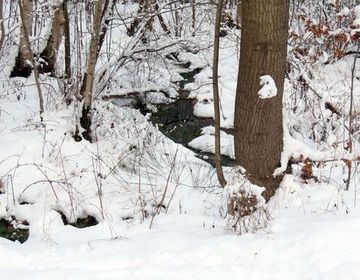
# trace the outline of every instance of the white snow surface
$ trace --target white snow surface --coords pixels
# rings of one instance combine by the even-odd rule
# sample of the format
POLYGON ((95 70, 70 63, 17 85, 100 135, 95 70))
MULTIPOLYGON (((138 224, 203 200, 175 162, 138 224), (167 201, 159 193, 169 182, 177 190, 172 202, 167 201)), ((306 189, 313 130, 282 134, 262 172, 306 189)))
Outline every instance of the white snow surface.
MULTIPOLYGON (((74 115, 80 112, 74 103, 69 109, 60 101, 57 81, 42 76, 46 105, 44 124, 40 123, 36 90, 33 78, 1 80, 0 111, 0 176, 5 194, 0 194, 0 217, 14 216, 29 222, 30 238, 23 244, 0 238, 0 274, 3 279, 57 280, 72 279, 80 280, 111 279, 151 280, 188 279, 210 280, 242 278, 258 280, 273 279, 325 280, 360 279, 360 212, 358 189, 359 180, 357 166, 353 167, 354 172, 348 193, 342 190, 347 174, 343 161, 325 163, 319 168, 314 165, 313 172, 324 183, 306 182, 299 179, 302 165, 294 165, 293 175, 286 175, 276 194, 265 207, 271 217, 266 229, 238 236, 230 230, 225 217, 227 193, 217 186, 215 171, 211 166, 196 158, 194 153, 168 139, 142 115, 133 109, 116 106, 109 102, 96 101, 97 111, 94 118, 97 139, 93 144, 83 141, 76 143, 71 135, 74 129, 74 115), (56 210, 62 210, 70 221, 88 214, 93 215, 100 222, 96 226, 80 229, 64 224, 56 210), (165 191, 164 207, 154 219, 150 230, 151 218, 165 191)), ((324 115, 330 121, 313 128, 307 120, 315 117, 311 113, 298 115, 296 110, 285 117, 284 151, 279 172, 284 172, 289 157, 319 160, 337 158, 353 158, 359 155, 359 147, 355 146, 352 155, 340 149, 343 127, 335 127, 330 134, 322 135, 320 127, 332 125, 333 117, 321 103, 316 113, 324 115)), ((222 116, 221 127, 233 127, 238 52, 235 41, 223 39, 222 44, 220 73, 222 116)), ((317 76, 310 84, 320 93, 325 101, 335 103, 345 97, 344 90, 347 86, 349 69, 351 57, 319 69, 317 76)), ((198 115, 211 117, 210 52, 201 52, 198 56, 188 53, 181 54, 180 58, 192 60, 194 67, 205 67, 193 83, 186 86, 198 100, 198 115)), ((213 127, 206 127, 199 138, 192 141, 192 146, 213 152, 213 127)), ((222 131, 223 152, 233 157, 233 137, 222 131)), ((124 87, 136 88, 142 80, 137 76, 129 75, 123 78, 124 87)), ((170 84, 166 75, 161 75, 161 90, 170 84)), ((261 189, 246 185, 259 195, 261 189)), ((359 83, 355 81, 354 92, 359 92, 359 83)), ((234 190, 241 186, 229 184, 228 188, 234 190)), ((225 168, 225 175, 229 177, 230 170, 225 168)), ((153 82, 149 80, 149 87, 154 89, 153 82)), ((157 74, 167 71, 158 68, 157 74)), ((285 95, 284 107, 287 101, 288 91, 285 95)))
POLYGON ((264 99, 272 98, 273 97, 277 95, 277 88, 275 82, 271 76, 269 75, 264 75, 260 77, 260 86, 262 86, 258 93, 259 98, 264 99))
MULTIPOLYGON (((26 89, 26 99, 22 95, 19 101, 10 96, 1 98, 0 145, 0 169, 7 193, 0 196, 0 216, 15 215, 30 222, 30 239, 22 245, 0 238, 0 274, 15 280, 24 278, 31 279, 140 279, 232 279, 237 275, 251 279, 343 279, 344 275, 352 279, 359 279, 360 267, 359 255, 360 211, 354 192, 345 192, 331 184, 304 184, 292 175, 287 175, 276 195, 267 206, 271 219, 267 228, 256 233, 250 233, 239 236, 227 229, 224 211, 226 194, 214 186, 214 170, 199 160, 189 151, 165 138, 136 111, 105 103, 106 117, 101 115, 97 143, 74 142, 70 135, 64 135, 72 129, 71 109, 57 107, 57 113, 44 114, 45 128, 38 120, 37 98, 33 80, 15 79, 11 82, 23 83, 26 89), (113 174, 103 179, 104 218, 102 218, 94 174, 97 169, 108 175, 108 164, 110 169, 127 153, 133 158, 138 158, 144 144, 143 140, 156 147, 156 153, 142 155, 143 164, 157 157, 157 165, 132 165, 132 160, 125 160, 113 174), (146 209, 151 213, 152 205, 163 192, 170 171, 169 166, 176 154, 178 158, 166 200, 170 210, 155 217, 153 227, 149 230, 150 218, 141 220, 140 201, 147 203, 146 209), (80 216, 85 213, 94 215, 100 222, 97 226, 81 229, 63 225, 59 214, 52 209, 62 209, 70 218, 80 216), (58 199, 56 200, 50 185, 39 170, 45 171, 49 179, 53 180, 58 199), (64 177, 66 172, 68 183, 75 188, 63 189, 67 185, 60 182, 64 177), (100 168, 96 154, 101 154, 104 165, 100 168), (73 197, 75 208, 71 210, 69 195, 73 197), (19 201, 26 201, 30 204, 20 206, 19 201), (133 220, 123 220, 129 216, 135 216, 133 220), (130 149, 131 144, 138 147, 130 149), (142 193, 137 192, 140 185, 142 193)), ((203 129, 204 136, 213 134, 213 127, 203 129)), ((2 88, 10 90, 13 86, 4 84, 2 88)))
MULTIPOLYGON (((192 140, 192 141, 188 143, 189 146, 195 149, 205 152, 215 153, 215 128, 211 126, 209 126, 201 129, 201 133, 202 135, 192 140)), ((223 131, 220 131, 221 147, 221 153, 231 158, 234 158, 234 137, 231 135, 223 131)))
POLYGON ((360 19, 360 5, 356 5, 358 6, 354 7, 353 11, 354 11, 355 20, 356 19, 360 19))
POLYGON ((287 177, 273 203, 273 219, 266 231, 239 236, 224 232, 222 220, 190 215, 167 215, 158 220, 155 229, 149 230, 147 224, 137 225, 120 224, 110 226, 106 221, 94 227, 80 230, 69 226, 61 227, 46 238, 34 238, 22 245, 2 239, 0 241, 0 273, 16 280, 25 276, 29 279, 164 279, 194 279, 194 274, 199 279, 233 279, 235 274, 250 279, 343 279, 344 275, 350 279, 359 279, 360 262, 358 258, 360 244, 357 240, 360 233, 360 212, 358 208, 352 208, 346 213, 344 209, 338 210, 332 203, 332 196, 338 196, 339 202, 342 195, 328 186, 307 186, 305 190, 293 177, 287 177), (118 233, 116 239, 110 237, 110 231, 118 233), (323 204, 328 199, 329 205, 323 204))
MULTIPOLYGON (((234 120, 235 88, 236 89, 238 65, 237 57, 238 49, 234 37, 229 40, 220 40, 221 47, 220 51, 219 76, 219 86, 221 127, 226 128, 232 128, 234 120)), ((208 118, 214 118, 213 90, 212 87, 212 71, 211 64, 212 54, 209 52, 204 52, 199 55, 195 61, 195 65, 199 65, 203 67, 203 69, 199 74, 195 76, 195 82, 186 85, 186 89, 191 90, 190 98, 196 98, 197 102, 194 107, 194 115, 199 117, 208 118), (208 65, 201 65, 202 61, 206 61, 208 65)))
POLYGON ((356 5, 358 6, 354 7, 353 11, 354 13, 354 17, 353 26, 357 27, 355 28, 360 28, 360 5, 356 5))

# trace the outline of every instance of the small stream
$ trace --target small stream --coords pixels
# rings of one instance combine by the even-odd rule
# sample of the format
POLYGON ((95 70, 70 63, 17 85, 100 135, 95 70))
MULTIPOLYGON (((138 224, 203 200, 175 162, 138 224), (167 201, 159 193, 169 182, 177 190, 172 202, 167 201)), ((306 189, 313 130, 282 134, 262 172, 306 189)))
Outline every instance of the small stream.
MULTIPOLYGON (((195 75, 199 74, 202 70, 201 68, 196 68, 192 70, 185 71, 179 74, 183 77, 183 80, 178 83, 179 87, 178 91, 179 95, 179 99, 173 103, 169 104, 162 104, 157 106, 157 112, 151 114, 150 121, 154 124, 158 125, 160 131, 175 142, 181 144, 195 152, 199 158, 204 160, 214 166, 215 164, 215 159, 213 154, 196 150, 188 146, 188 143, 201 135, 201 128, 208 126, 214 126, 214 120, 211 118, 200 118, 194 115, 193 113, 196 100, 188 98, 190 91, 185 89, 185 85, 195 81, 195 75)), ((226 156, 222 156, 222 164, 225 166, 234 166, 234 160, 226 156)), ((190 63, 186 63, 184 70, 190 68, 190 63)), ((227 131, 227 133, 232 133, 232 131, 227 131)))
MULTIPOLYGON (((202 68, 196 68, 192 70, 189 70, 191 64, 188 62, 177 61, 176 65, 184 71, 179 74, 182 76, 183 80, 177 82, 179 97, 175 102, 168 104, 156 104, 157 112, 152 112, 148 110, 144 104, 136 104, 134 107, 140 110, 144 114, 151 113, 150 120, 154 125, 157 125, 160 131, 175 142, 181 144, 195 152, 199 158, 204 160, 214 166, 215 164, 213 154, 199 151, 188 146, 188 143, 201 135, 201 128, 214 125, 214 120, 211 118, 200 118, 194 115, 193 112, 196 101, 195 99, 188 98, 190 91, 184 88, 186 85, 195 81, 195 75, 199 74, 202 70, 202 68)), ((226 156, 222 156, 222 164, 225 166, 234 166, 234 160, 226 156)), ((171 60, 177 59, 177 56, 172 56, 171 60)), ((232 131, 227 130, 226 133, 232 133, 232 131)))

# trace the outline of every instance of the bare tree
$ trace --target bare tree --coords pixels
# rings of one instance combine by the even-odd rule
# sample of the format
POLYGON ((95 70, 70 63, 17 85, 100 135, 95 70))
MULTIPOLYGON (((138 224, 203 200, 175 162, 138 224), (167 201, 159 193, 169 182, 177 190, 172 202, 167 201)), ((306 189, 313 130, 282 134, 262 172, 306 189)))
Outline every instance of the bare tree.
MULTIPOLYGON (((29 39, 28 26, 26 23, 27 19, 28 20, 26 12, 28 11, 26 6, 23 4, 28 1, 26 0, 23 1, 19 0, 18 1, 19 6, 20 10, 20 14, 23 25, 22 23, 23 29, 23 34, 24 46, 22 46, 26 49, 22 51, 27 54, 32 65, 34 72, 35 81, 38 93, 39 101, 39 108, 40 118, 42 122, 43 120, 42 114, 44 113, 44 105, 43 96, 41 88, 39 79, 39 75, 37 67, 31 48, 30 40, 29 39)), ((30 70, 31 72, 31 67, 30 70)))
POLYGON ((84 131, 82 134, 85 140, 92 142, 92 130, 91 132, 92 114, 91 110, 92 108, 92 101, 93 89, 95 77, 95 68, 101 47, 102 42, 105 35, 100 34, 106 32, 106 29, 103 29, 102 23, 109 4, 109 0, 106 0, 103 5, 103 1, 98 0, 96 3, 94 16, 92 33, 89 52, 87 62, 87 69, 84 78, 83 85, 81 90, 81 94, 83 97, 83 101, 82 114, 80 119, 80 123, 84 131))
POLYGON ((1 33, 0 38, 0 48, 2 48, 4 44, 5 38, 5 27, 4 23, 3 8, 4 5, 3 0, 0 0, 0 29, 1 33))
POLYGON ((61 3, 55 10, 52 25, 51 34, 47 42, 47 45, 43 51, 40 56, 45 62, 41 70, 45 73, 47 72, 55 75, 55 68, 57 55, 60 44, 63 34, 64 25, 65 21, 63 9, 63 5, 61 3))
POLYGON ((214 105, 215 125, 215 160, 217 176, 220 184, 223 187, 225 187, 226 183, 222 168, 221 161, 221 149, 220 128, 221 124, 220 107, 219 89, 218 82, 218 68, 219 62, 220 34, 221 18, 223 7, 223 0, 219 0, 217 7, 216 17, 215 24, 214 45, 213 62, 213 80, 212 78, 213 86, 214 105))
POLYGON ((16 62, 11 74, 11 77, 19 76, 24 77, 29 77, 31 73, 32 68, 28 61, 31 61, 32 53, 29 49, 27 45, 27 41, 30 40, 28 36, 32 34, 32 25, 33 19, 32 15, 33 7, 33 0, 24 0, 19 2, 19 6, 21 6, 21 22, 20 42, 18 55, 16 59, 16 62))
POLYGON ((71 102, 72 98, 71 94, 69 90, 69 86, 71 83, 71 50, 70 29, 70 24, 68 10, 67 6, 68 0, 64 0, 62 4, 62 8, 64 19, 64 25, 63 29, 64 37, 64 51, 65 53, 64 58, 65 62, 64 83, 64 93, 67 98, 68 105, 71 102))

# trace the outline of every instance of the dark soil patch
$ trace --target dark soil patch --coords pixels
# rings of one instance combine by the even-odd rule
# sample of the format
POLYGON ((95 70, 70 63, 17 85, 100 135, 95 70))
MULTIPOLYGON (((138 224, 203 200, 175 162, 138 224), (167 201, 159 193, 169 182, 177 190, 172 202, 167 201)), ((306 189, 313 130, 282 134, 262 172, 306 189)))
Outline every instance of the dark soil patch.
POLYGON ((23 243, 28 240, 29 234, 29 229, 27 228, 29 225, 27 221, 17 221, 17 220, 13 218, 7 219, 3 218, 1 219, 0 220, 0 237, 2 237, 8 239, 12 241, 20 241, 18 242, 23 243))
POLYGON ((96 219, 96 218, 90 215, 83 217, 81 217, 77 218, 75 222, 69 222, 68 219, 63 212, 59 211, 56 211, 59 213, 64 224, 65 225, 70 225, 77 228, 84 228, 94 226, 98 224, 99 223, 96 219))

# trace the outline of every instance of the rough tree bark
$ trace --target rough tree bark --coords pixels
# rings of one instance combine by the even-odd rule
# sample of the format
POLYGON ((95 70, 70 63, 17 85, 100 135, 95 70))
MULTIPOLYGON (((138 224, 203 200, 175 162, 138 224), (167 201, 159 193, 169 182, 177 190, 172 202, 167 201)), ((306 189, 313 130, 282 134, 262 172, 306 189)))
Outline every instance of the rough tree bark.
POLYGON ((246 169, 249 180, 253 183, 265 187, 264 198, 268 201, 278 187, 281 180, 281 176, 275 178, 272 173, 279 165, 283 142, 282 101, 286 62, 289 6, 289 0, 242 0, 242 21, 241 44, 239 72, 236 96, 234 128, 235 132, 235 156, 237 163, 246 169), (264 75, 270 75, 276 83, 278 91, 276 96, 268 99, 259 99, 258 94, 260 87, 259 78, 264 75))

